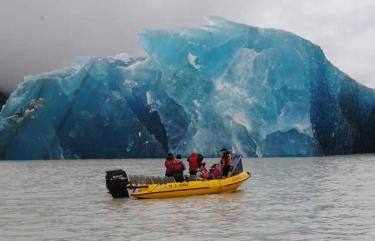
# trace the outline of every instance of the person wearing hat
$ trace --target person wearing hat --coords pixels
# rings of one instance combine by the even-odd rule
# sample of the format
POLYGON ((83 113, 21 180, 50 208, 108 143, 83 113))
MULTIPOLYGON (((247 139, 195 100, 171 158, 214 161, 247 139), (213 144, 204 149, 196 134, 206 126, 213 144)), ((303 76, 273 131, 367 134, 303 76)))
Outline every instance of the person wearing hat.
POLYGON ((209 172, 209 177, 213 178, 214 179, 220 179, 222 176, 221 170, 218 166, 218 164, 213 164, 210 169, 209 172))
POLYGON ((185 171, 185 166, 182 160, 182 156, 179 154, 177 155, 176 156, 176 161, 175 172, 174 176, 176 181, 178 182, 182 182, 184 181, 183 174, 184 169, 185 171))
POLYGON ((222 148, 220 151, 220 152, 222 156, 220 162, 221 166, 221 170, 223 177, 228 177, 230 172, 231 172, 232 166, 231 167, 232 161, 232 156, 230 152, 225 148, 222 148))
POLYGON ((201 154, 194 152, 192 152, 190 156, 187 159, 188 164, 189 162, 189 172, 190 176, 196 175, 199 170, 201 164, 203 160, 203 156, 201 154))
POLYGON ((176 161, 174 158, 174 155, 172 153, 168 153, 166 158, 165 163, 166 171, 165 176, 170 177, 174 177, 176 161))
POLYGON ((183 172, 185 169, 185 167, 181 160, 181 155, 177 155, 177 160, 175 159, 173 154, 172 153, 168 153, 165 162, 166 171, 165 176, 170 177, 174 177, 177 182, 183 182, 183 172))
POLYGON ((206 168, 206 163, 204 162, 202 162, 199 169, 200 175, 200 177, 204 180, 208 180, 209 176, 208 174, 208 170, 206 168))

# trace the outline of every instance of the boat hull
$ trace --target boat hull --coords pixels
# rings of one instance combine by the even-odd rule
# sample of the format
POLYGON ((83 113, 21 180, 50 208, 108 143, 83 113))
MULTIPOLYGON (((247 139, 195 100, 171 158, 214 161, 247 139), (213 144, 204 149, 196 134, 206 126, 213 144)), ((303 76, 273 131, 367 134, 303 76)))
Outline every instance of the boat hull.
POLYGON ((157 184, 150 184, 146 186, 148 187, 139 188, 134 192, 130 195, 136 198, 143 199, 153 199, 168 198, 189 196, 196 195, 212 194, 216 193, 229 192, 234 192, 239 188, 241 184, 251 177, 250 172, 243 172, 235 176, 230 177, 223 179, 219 179, 200 181, 179 182, 175 183, 157 184))

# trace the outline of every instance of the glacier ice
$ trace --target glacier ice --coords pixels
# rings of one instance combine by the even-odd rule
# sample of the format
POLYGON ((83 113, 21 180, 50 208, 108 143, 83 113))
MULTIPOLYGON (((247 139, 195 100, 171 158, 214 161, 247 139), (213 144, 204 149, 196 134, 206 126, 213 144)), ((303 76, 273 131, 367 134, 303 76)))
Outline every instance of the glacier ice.
POLYGON ((50 73, 27 77, 11 95, 0 113, 0 159, 118 158, 149 157, 160 157, 171 151, 185 155, 192 151, 198 151, 207 156, 216 156, 223 145, 247 156, 307 156, 375 152, 375 91, 359 84, 331 64, 318 46, 294 34, 279 30, 257 28, 217 18, 211 18, 209 25, 184 29, 178 32, 164 31, 143 31, 140 35, 140 42, 148 57, 133 58, 125 54, 109 57, 77 58, 70 67, 50 73))

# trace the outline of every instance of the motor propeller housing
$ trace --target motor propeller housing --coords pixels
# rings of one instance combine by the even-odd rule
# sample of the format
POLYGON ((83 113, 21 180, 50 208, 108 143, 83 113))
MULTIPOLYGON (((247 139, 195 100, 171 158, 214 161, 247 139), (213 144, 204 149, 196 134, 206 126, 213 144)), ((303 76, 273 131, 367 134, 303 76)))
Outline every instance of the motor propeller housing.
POLYGON ((128 198, 129 194, 127 188, 128 181, 128 177, 125 171, 121 169, 117 169, 115 170, 111 170, 106 172, 106 186, 109 192, 112 196, 114 198, 128 198))

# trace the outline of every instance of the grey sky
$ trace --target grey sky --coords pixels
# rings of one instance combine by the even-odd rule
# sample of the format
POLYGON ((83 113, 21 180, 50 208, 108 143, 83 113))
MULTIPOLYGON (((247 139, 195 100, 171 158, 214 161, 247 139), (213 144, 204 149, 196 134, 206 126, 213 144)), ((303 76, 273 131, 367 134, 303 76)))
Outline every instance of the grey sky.
POLYGON ((204 24, 206 16, 218 15, 234 21, 261 27, 279 28, 293 32, 321 46, 331 62, 360 82, 371 87, 375 87, 375 71, 373 67, 375 60, 375 1, 370 0, 224 0, 96 0, 0 0, 0 89, 12 91, 25 75, 51 71, 69 65, 75 56, 105 56, 125 52, 135 56, 143 53, 137 42, 137 33, 143 29, 176 29, 204 24))

